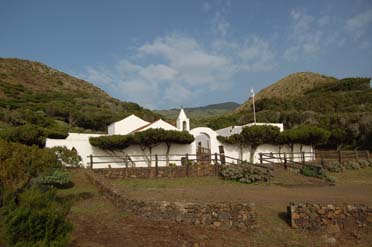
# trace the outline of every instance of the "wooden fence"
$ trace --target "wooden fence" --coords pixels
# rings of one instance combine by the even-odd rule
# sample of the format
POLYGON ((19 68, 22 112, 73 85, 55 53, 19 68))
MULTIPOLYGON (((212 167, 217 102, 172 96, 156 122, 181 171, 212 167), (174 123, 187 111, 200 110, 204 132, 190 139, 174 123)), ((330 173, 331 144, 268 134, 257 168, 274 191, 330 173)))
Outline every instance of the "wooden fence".
POLYGON ((352 160, 354 161, 365 160, 370 160, 370 155, 369 151, 365 150, 345 151, 320 151, 318 150, 314 152, 306 152, 284 153, 259 153, 260 158, 260 164, 266 163, 275 164, 281 164, 287 167, 301 168, 304 164, 312 166, 323 167, 324 162, 331 161, 337 161, 341 163, 352 160))
POLYGON ((366 150, 356 150, 354 151, 317 151, 315 152, 315 156, 316 160, 322 163, 325 161, 337 161, 341 163, 345 161, 355 160, 353 161, 365 160, 369 160, 370 158, 370 152, 366 150))
POLYGON ((315 153, 311 152, 307 152, 279 153, 274 153, 270 152, 272 153, 259 153, 259 156, 260 164, 268 163, 270 164, 277 165, 279 164, 284 166, 284 168, 292 167, 293 168, 302 168, 305 164, 308 165, 317 167, 321 167, 321 165, 314 162, 316 160, 315 153))
MULTIPOLYGON (((210 164, 215 166, 216 175, 221 166, 235 165, 243 163, 247 163, 242 161, 242 160, 216 153, 208 155, 204 154, 201 156, 198 154, 170 154, 169 157, 177 157, 177 159, 167 159, 166 155, 157 155, 159 154, 151 155, 140 155, 108 156, 110 155, 103 156, 99 156, 89 155, 88 158, 90 159, 89 166, 91 169, 95 169, 94 164, 107 164, 111 169, 110 164, 117 164, 123 166, 118 168, 126 168, 137 167, 136 163, 142 162, 147 162, 150 160, 154 162, 154 166, 149 168, 155 168, 155 173, 157 176, 160 167, 165 167, 163 166, 159 166, 159 162, 169 161, 170 162, 180 162, 185 169, 186 176, 189 176, 192 163, 205 164, 210 164), (99 161, 94 160, 99 157, 99 161), (109 160, 101 160, 106 158, 109 160), (112 160, 113 157, 116 160, 112 160)), ((248 163, 250 165, 258 169, 271 170, 275 168, 270 164, 258 164, 248 163)))

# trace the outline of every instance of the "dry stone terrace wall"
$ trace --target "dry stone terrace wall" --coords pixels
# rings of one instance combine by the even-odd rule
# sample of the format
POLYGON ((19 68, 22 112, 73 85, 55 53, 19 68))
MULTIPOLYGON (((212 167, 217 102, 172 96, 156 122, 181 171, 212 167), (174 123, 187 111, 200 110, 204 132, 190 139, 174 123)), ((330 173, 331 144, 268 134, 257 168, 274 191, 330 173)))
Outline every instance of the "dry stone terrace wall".
POLYGON ((198 225, 245 230, 256 227, 256 215, 254 203, 231 203, 227 202, 215 203, 192 203, 176 202, 156 201, 150 202, 126 198, 119 193, 113 185, 99 175, 90 170, 86 170, 86 176, 98 189, 102 194, 108 198, 118 207, 135 214, 152 220, 169 220, 181 223, 185 223, 194 225, 198 225))
POLYGON ((154 167, 139 167, 117 168, 111 168, 94 169, 94 173, 100 174, 107 178, 113 179, 134 178, 172 178, 189 176, 196 177, 209 176, 213 176, 217 174, 218 167, 208 164, 190 165, 187 172, 187 166, 165 167, 158 167, 157 169, 154 167))
POLYGON ((372 207, 361 205, 326 205, 307 203, 305 204, 291 204, 288 208, 288 212, 290 216, 290 223, 293 228, 310 230, 311 231, 327 231, 328 233, 353 232, 363 227, 372 227, 372 207))

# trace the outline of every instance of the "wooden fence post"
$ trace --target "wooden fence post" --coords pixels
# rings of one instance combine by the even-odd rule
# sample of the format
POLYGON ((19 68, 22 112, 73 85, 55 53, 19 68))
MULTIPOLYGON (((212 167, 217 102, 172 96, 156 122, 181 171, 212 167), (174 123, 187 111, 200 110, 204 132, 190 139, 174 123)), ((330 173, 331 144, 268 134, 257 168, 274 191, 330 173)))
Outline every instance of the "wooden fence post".
POLYGON ((186 154, 186 176, 189 177, 189 161, 188 154, 186 154))
POLYGON ((322 165, 324 165, 324 156, 322 151, 319 151, 321 162, 322 165))
POLYGON ((302 164, 305 164, 305 152, 302 152, 301 154, 302 164))
POLYGON ((338 151, 338 155, 339 163, 342 164, 342 151, 338 151))
POLYGON ((262 166, 263 162, 263 155, 261 151, 259 154, 260 163, 262 166))
POLYGON ((126 155, 124 161, 125 159, 125 178, 128 178, 128 155, 126 155))
POLYGON ((215 175, 218 175, 218 155, 219 154, 215 153, 215 162, 214 167, 215 175))
POLYGON ((355 157, 355 161, 358 162, 358 152, 356 149, 354 152, 355 157))
POLYGON ((367 160, 370 161, 370 157, 368 149, 366 152, 367 160))
POLYGON ((158 154, 155 154, 155 176, 157 179, 158 175, 158 154))
POLYGON ((90 168, 93 169, 93 156, 91 153, 90 158, 90 168))
POLYGON ((225 165, 225 157, 224 153, 225 155, 224 150, 224 146, 220 145, 222 146, 219 146, 220 160, 221 165, 225 165))
POLYGON ((288 168, 287 163, 287 156, 285 152, 284 153, 284 168, 287 169, 288 168))

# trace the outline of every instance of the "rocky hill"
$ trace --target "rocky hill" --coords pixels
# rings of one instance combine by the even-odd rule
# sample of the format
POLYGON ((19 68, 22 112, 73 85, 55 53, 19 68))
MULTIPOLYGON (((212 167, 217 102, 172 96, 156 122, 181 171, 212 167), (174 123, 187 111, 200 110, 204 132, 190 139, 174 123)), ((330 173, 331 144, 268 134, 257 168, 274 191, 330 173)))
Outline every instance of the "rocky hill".
POLYGON ((14 126, 21 125, 28 123, 47 128, 58 128, 67 129, 78 131, 105 131, 107 125, 124 117, 133 113, 147 120, 152 121, 160 117, 159 115, 141 107, 137 104, 129 102, 124 102, 110 97, 107 93, 88 82, 74 77, 49 67, 41 63, 25 60, 10 58, 0 58, 0 127, 14 126))
MULTIPOLYGON (((337 80, 336 78, 310 72, 300 72, 298 73, 291 74, 283 78, 258 92, 255 97, 255 100, 258 101, 262 99, 270 99, 274 98, 281 99, 293 99, 302 97, 308 91, 318 87, 334 84, 337 80)), ((235 112, 240 112, 246 110, 250 108, 252 104, 252 99, 249 99, 236 109, 235 112)))

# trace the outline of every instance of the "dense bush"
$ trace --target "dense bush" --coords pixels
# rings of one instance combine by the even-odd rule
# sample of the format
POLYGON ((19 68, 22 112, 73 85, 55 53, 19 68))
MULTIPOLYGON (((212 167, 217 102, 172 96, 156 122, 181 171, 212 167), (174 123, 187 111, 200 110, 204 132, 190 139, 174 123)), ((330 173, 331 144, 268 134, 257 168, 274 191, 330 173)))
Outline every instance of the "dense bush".
POLYGON ((359 163, 355 161, 351 161, 352 160, 348 161, 344 161, 346 162, 344 164, 346 169, 350 169, 354 170, 359 169, 361 168, 359 163))
POLYGON ((48 129, 47 131, 46 129, 47 136, 48 138, 55 139, 66 139, 68 136, 68 132, 66 128, 66 130, 54 129, 48 129))
POLYGON ((131 135, 111 135, 109 136, 91 137, 90 136, 89 141, 92 146, 95 146, 100 148, 104 150, 120 150, 124 149, 128 147, 132 144, 134 144, 133 136, 131 135))
POLYGON ((58 160, 54 152, 50 149, 41 149, 35 146, 31 147, 17 143, 11 143, 0 141, 0 162, 1 166, 0 173, 0 186, 10 190, 21 188, 30 181, 31 177, 36 177, 48 169, 61 167, 61 164, 58 160))
POLYGON ((69 235, 72 229, 72 225, 66 220, 66 216, 69 210, 69 206, 56 201, 56 194, 52 191, 43 192, 39 189, 34 187, 19 194, 14 194, 8 195, 7 199, 4 205, 4 214, 5 236, 8 246, 23 247, 64 247, 68 246, 69 240, 69 235))
POLYGON ((361 168, 364 168, 370 166, 370 162, 366 160, 362 160, 358 161, 358 162, 361 168))
POLYGON ((18 142, 27 145, 31 146, 32 145, 36 145, 40 147, 44 147, 47 134, 45 130, 45 129, 42 128, 35 125, 30 124, 26 124, 20 126, 7 128, 7 129, 0 131, 0 139, 7 140, 5 141, 18 142))
POLYGON ((62 165, 72 167, 79 167, 81 164, 82 159, 78 154, 76 150, 71 150, 66 147, 61 147, 57 146, 59 147, 54 147, 50 150, 54 151, 58 159, 62 164, 62 165))
POLYGON ((300 173, 304 176, 313 177, 326 180, 333 183, 335 182, 335 178, 328 175, 324 169, 312 166, 306 165, 300 170, 300 173))
POLYGON ((343 172, 344 168, 338 161, 329 161, 328 163, 328 161, 324 163, 324 168, 328 171, 337 173, 339 172, 343 172))
POLYGON ((70 183, 70 174, 60 169, 49 169, 51 170, 45 172, 33 180, 32 179, 33 184, 40 185, 50 186, 58 188, 63 188, 67 187, 70 183))
POLYGON ((238 181, 244 183, 253 183, 261 181, 268 181, 270 177, 270 174, 267 174, 249 164, 238 164, 240 165, 235 165, 223 166, 221 170, 221 174, 224 179, 229 180, 233 180, 238 181))

